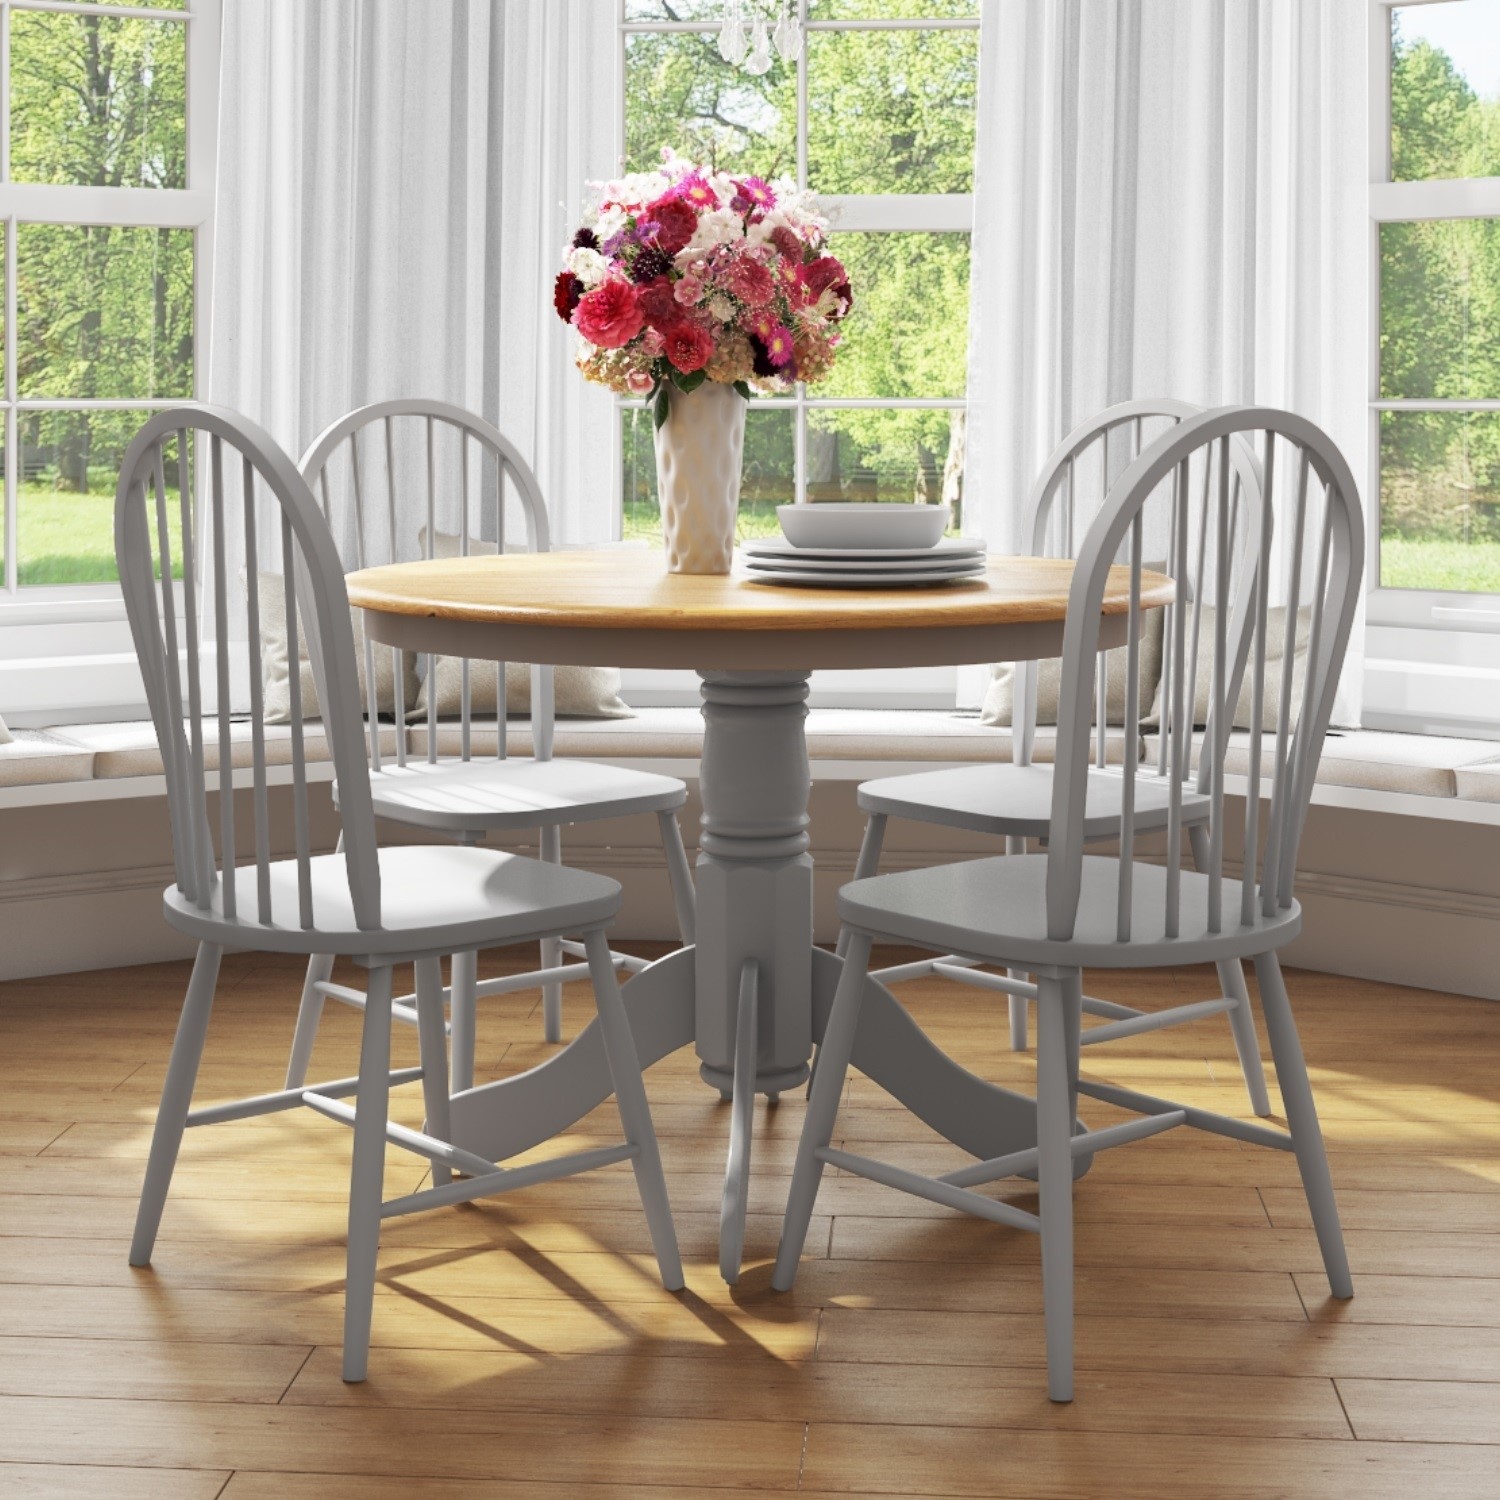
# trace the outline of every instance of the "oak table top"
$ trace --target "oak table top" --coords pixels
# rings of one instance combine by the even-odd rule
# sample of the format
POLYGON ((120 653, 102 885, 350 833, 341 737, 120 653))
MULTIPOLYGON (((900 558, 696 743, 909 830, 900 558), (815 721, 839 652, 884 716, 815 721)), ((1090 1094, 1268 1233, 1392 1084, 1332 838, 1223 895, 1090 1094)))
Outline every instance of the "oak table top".
MULTIPOLYGON (((347 579, 350 603, 365 608, 369 632, 376 640, 421 651, 578 664, 741 669, 932 665, 1059 655, 1073 565, 1070 560, 990 556, 985 576, 943 585, 893 589, 773 586, 754 580, 738 566, 728 576, 668 574, 662 553, 615 549, 431 560, 357 571, 347 579)), ((1104 599, 1104 647, 1123 642, 1129 599, 1129 569, 1116 567, 1104 599)), ((1142 605, 1155 608, 1171 601, 1172 581, 1149 571, 1142 578, 1142 605)))

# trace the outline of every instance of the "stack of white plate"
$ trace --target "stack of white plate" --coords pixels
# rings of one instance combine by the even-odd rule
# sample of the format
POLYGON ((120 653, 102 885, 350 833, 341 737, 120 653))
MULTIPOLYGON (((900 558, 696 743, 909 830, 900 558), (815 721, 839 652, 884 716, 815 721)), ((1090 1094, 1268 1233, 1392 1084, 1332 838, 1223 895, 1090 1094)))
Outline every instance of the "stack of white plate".
POLYGON ((784 585, 884 588, 947 583, 984 575, 986 553, 983 540, 944 538, 932 547, 887 548, 794 546, 783 538, 767 538, 746 543, 743 549, 748 575, 759 582, 784 585))

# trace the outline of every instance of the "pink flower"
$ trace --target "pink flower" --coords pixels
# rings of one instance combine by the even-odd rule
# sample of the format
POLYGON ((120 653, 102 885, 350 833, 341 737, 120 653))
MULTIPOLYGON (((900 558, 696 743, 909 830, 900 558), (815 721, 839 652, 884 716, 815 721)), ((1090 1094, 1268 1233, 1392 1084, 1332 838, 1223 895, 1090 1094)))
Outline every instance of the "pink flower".
POLYGON ((675 301, 682 306, 690 307, 696 305, 704 296, 704 283, 701 275, 694 269, 690 269, 676 284, 674 292, 675 301))
POLYGON ((793 230, 785 225, 778 225, 770 234, 771 241, 786 259, 794 265, 800 265, 803 258, 803 245, 793 230))
POLYGON ((664 352, 665 346, 665 340, 662 334, 658 329, 648 326, 643 335, 641 346, 644 353, 650 358, 656 358, 664 352))
POLYGON ((679 182, 676 191, 679 195, 697 208, 717 208, 719 200, 716 193, 697 172, 679 182))
MULTIPOLYGON (((692 373, 707 364, 713 353, 713 341, 706 329, 688 320, 684 320, 664 331, 666 356, 672 365, 683 373, 692 373)), ((787 346, 790 353, 790 339, 787 346)))
POLYGON ((775 324, 762 338, 768 360, 773 366, 782 367, 790 363, 794 355, 794 342, 791 334, 783 325, 775 324))
POLYGON ((773 313, 769 311, 762 311, 748 321, 748 328, 764 343, 773 331, 779 326, 773 313))
POLYGON ((723 279, 724 286, 749 307, 761 307, 770 301, 774 290, 774 284, 771 275, 763 265, 747 257, 739 257, 731 264, 723 279))
POLYGON ((629 372, 626 378, 627 385, 632 394, 643 395, 648 394, 655 384, 655 380, 649 371, 637 369, 629 372))
POLYGON ((731 205, 737 212, 744 213, 754 208, 767 209, 774 207, 776 202, 774 192, 762 178, 752 176, 737 182, 735 195, 731 205))
POLYGON ((842 304, 841 316, 847 313, 852 303, 852 294, 845 269, 835 257, 825 255, 799 269, 799 279, 806 300, 809 304, 817 302, 825 290, 832 289, 842 304))
POLYGON ((636 288, 626 281, 611 278, 581 299, 574 314, 574 325, 583 337, 601 348, 618 348, 624 346, 641 330, 644 321, 640 308, 636 288))

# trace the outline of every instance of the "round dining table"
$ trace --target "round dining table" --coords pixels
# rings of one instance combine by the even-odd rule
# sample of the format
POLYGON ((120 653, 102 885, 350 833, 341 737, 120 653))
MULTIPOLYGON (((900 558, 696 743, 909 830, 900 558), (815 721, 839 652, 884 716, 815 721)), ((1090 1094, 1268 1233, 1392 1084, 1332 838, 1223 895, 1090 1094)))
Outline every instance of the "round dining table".
MULTIPOLYGON (((700 678, 704 723, 695 941, 631 976, 622 989, 643 1067, 693 1042, 704 1081, 730 1101, 730 1130, 720 1224, 720 1270, 731 1283, 738 1276, 744 1241, 754 1097, 779 1095, 805 1082, 837 985, 842 961, 813 942, 809 816, 810 771, 804 726, 810 674, 821 667, 870 670, 1059 657, 1073 564, 1065 560, 990 556, 984 575, 960 582, 898 589, 781 586, 755 581, 738 566, 728 576, 670 574, 660 552, 597 550, 431 560, 372 568, 348 576, 348 593, 373 640, 419 653, 548 664, 693 669, 700 678)), ((977 1077, 931 1043, 887 988, 871 978, 852 1063, 952 1143, 982 1160, 1035 1146, 1035 1101, 977 1077)), ((458 1092, 451 1103, 454 1143, 500 1162, 571 1126, 613 1092, 596 1021, 556 1055, 527 1073, 458 1092)), ((1110 579, 1103 606, 1101 650, 1124 643, 1130 592, 1129 569, 1119 566, 1110 579)), ((1171 580, 1147 573, 1141 586, 1144 606, 1170 603, 1171 580)))

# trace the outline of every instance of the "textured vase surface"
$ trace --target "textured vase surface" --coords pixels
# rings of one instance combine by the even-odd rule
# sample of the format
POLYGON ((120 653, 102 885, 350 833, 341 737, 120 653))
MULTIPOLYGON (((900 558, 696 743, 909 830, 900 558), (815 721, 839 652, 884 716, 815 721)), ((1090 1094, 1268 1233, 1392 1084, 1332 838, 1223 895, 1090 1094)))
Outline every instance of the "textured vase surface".
POLYGON ((669 573, 728 574, 731 566, 740 489, 747 402, 731 386, 707 380, 689 394, 670 388, 670 416, 654 434, 660 505, 669 573))

